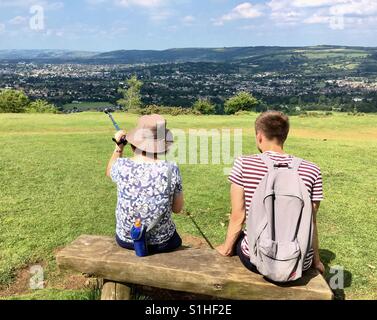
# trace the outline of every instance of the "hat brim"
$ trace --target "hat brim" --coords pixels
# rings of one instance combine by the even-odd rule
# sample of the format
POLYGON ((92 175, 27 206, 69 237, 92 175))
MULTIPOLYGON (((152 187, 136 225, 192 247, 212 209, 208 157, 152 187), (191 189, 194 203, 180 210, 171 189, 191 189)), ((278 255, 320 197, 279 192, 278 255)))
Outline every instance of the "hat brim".
POLYGON ((155 139, 147 138, 143 138, 138 136, 138 131, 141 129, 135 128, 129 132, 126 136, 128 143, 134 146, 140 150, 148 153, 159 154, 166 153, 172 145, 174 141, 172 132, 168 129, 166 129, 166 133, 165 138, 155 139))

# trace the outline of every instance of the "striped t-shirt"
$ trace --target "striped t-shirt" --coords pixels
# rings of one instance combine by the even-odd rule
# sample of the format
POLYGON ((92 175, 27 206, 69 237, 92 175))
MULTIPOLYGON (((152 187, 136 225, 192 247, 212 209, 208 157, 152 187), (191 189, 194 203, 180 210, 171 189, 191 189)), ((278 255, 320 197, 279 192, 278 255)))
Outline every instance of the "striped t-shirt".
MULTIPOLYGON (((234 166, 229 177, 229 181, 238 185, 244 188, 246 215, 248 213, 254 193, 259 184, 267 173, 268 169, 266 165, 260 157, 256 155, 244 156, 236 159, 234 166)), ((322 176, 320 168, 316 165, 308 161, 304 160, 301 164, 298 171, 300 176, 303 180, 309 192, 312 201, 323 201, 323 195, 322 176)), ((290 164, 293 158, 291 155, 277 153, 275 152, 269 151, 265 153, 275 162, 283 164, 290 164)), ((314 252, 311 248, 306 258, 304 264, 304 271, 310 268, 312 263, 314 252)), ((249 257, 249 249, 246 229, 245 232, 245 236, 241 246, 243 254, 249 257)))

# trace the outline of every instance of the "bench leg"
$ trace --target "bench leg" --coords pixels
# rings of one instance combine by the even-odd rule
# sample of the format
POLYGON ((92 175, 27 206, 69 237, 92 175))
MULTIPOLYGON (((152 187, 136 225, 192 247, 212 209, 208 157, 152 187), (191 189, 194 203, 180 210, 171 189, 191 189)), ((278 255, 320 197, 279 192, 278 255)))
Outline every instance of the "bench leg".
POLYGON ((123 284, 115 282, 114 282, 109 281, 105 282, 102 288, 101 296, 101 300, 130 300, 131 294, 131 288, 123 284))

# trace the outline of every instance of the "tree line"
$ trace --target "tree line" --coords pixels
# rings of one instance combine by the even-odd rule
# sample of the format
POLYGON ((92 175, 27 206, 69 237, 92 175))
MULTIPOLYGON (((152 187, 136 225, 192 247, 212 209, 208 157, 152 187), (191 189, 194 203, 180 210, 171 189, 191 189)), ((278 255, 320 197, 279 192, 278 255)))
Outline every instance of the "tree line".
MULTIPOLYGON (((300 114, 314 110, 331 112, 336 111, 352 113, 368 113, 377 111, 377 95, 370 94, 367 98, 361 101, 352 101, 348 103, 339 97, 330 104, 327 97, 321 96, 316 104, 306 102, 300 97, 291 99, 282 103, 274 103, 270 101, 267 103, 247 92, 238 92, 223 103, 215 103, 208 98, 203 97, 194 102, 190 108, 174 107, 169 107, 157 105, 150 105, 143 103, 141 91, 143 87, 143 82, 139 80, 135 75, 130 78, 125 80, 118 89, 118 93, 121 98, 115 102, 124 110, 130 112, 135 112, 140 114, 163 113, 175 115, 184 114, 201 114, 205 115, 216 114, 228 114, 230 115, 245 112, 261 112, 270 109, 279 110, 291 115, 300 114)), ((32 100, 27 97, 23 91, 11 89, 0 89, 0 113, 59 113, 59 108, 50 102, 45 100, 32 100)))
MULTIPOLYGON (((126 111, 135 111, 143 114, 149 109, 156 110, 156 106, 150 106, 143 104, 142 99, 141 90, 143 86, 143 81, 138 80, 136 76, 132 76, 131 78, 125 81, 125 87, 120 87, 117 92, 122 95, 121 99, 116 102, 126 111)), ((266 106, 251 94, 247 92, 240 92, 224 102, 224 113, 229 115, 244 111, 263 111, 257 109, 262 109, 266 106)), ((218 114, 218 110, 217 105, 212 102, 207 98, 199 98, 191 107, 192 113, 205 115, 218 114)), ((185 115, 188 111, 183 108, 176 108, 172 107, 172 112, 178 112, 178 110, 182 110, 185 115)), ((165 107, 166 111, 168 111, 168 107, 165 107)))
POLYGON ((274 99, 270 98, 266 103, 262 98, 258 98, 247 92, 239 92, 220 105, 215 103, 207 98, 200 98, 191 105, 191 108, 153 106, 143 104, 141 90, 144 84, 133 75, 130 79, 124 81, 125 87, 119 88, 118 93, 123 97, 116 102, 122 106, 124 110, 130 111, 134 111, 141 114, 146 114, 158 111, 166 113, 171 113, 175 115, 188 113, 209 115, 210 114, 235 114, 243 112, 262 112, 271 109, 282 111, 290 115, 304 115, 309 111, 339 112, 358 113, 370 113, 377 112, 377 94, 368 94, 365 99, 355 100, 350 97, 327 97, 322 95, 316 99, 313 97, 302 96, 284 99, 281 96, 274 99))
POLYGON ((0 89, 0 113, 57 113, 58 109, 52 104, 47 101, 39 99, 34 101, 32 101, 26 96, 24 92, 20 90, 8 89, 0 89))

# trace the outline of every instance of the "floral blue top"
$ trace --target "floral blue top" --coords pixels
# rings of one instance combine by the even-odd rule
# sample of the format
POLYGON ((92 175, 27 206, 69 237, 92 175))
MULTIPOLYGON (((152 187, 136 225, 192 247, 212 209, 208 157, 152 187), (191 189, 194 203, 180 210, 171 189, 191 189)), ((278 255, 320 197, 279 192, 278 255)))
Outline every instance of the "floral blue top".
POLYGON ((152 245, 164 243, 168 241, 174 234, 176 227, 172 219, 171 202, 174 195, 182 192, 182 180, 178 166, 175 164, 163 161, 152 163, 138 163, 126 158, 120 158, 113 165, 111 171, 111 178, 117 184, 118 194, 118 199, 116 211, 116 232, 118 236, 122 241, 132 243, 130 232, 135 220, 140 217, 144 225, 148 227, 153 222, 163 215, 163 217, 151 231, 147 234, 147 242, 152 245), (170 195, 168 186, 169 166, 171 171, 171 180, 170 195))

